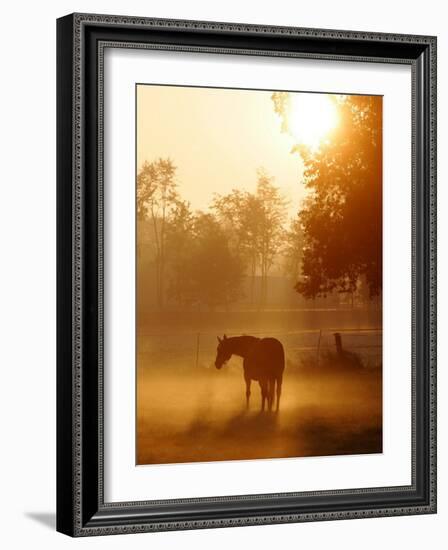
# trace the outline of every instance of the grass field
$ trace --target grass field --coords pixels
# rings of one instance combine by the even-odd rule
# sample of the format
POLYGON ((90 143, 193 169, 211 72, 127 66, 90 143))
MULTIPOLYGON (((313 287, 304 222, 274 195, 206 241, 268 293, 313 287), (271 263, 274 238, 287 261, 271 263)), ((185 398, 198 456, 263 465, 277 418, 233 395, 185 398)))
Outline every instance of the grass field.
MULTIPOLYGON (((277 332, 285 347, 287 363, 279 413, 260 412, 260 389, 253 381, 250 408, 246 411, 245 392, 241 359, 235 357, 219 372, 214 366, 217 333, 238 331, 239 327, 210 322, 208 326, 200 322, 186 324, 180 321, 173 331, 172 319, 168 324, 146 325, 138 336, 137 384, 137 464, 147 464, 349 454, 378 453, 382 451, 382 396, 381 337, 378 332, 343 332, 343 343, 350 352, 342 359, 334 351, 332 329, 320 333, 321 349, 318 357, 316 350, 317 329, 299 332, 291 330, 291 323, 280 327, 278 323, 259 324, 253 332, 277 332)), ((366 320, 359 320, 358 326, 366 326, 366 320)), ((243 319, 240 325, 247 324, 248 319, 243 319)), ((329 327, 335 327, 330 318, 329 327)))

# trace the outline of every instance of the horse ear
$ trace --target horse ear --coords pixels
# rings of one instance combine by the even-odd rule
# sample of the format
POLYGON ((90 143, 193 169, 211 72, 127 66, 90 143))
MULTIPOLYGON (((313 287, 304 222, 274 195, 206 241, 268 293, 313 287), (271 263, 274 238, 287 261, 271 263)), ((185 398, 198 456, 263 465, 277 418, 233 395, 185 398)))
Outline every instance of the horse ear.
POLYGON ((221 339, 218 335, 217 337, 218 341, 220 344, 222 340, 221 339))
POLYGON ((223 339, 226 340, 227 339, 227 335, 226 337, 225 333, 223 339))

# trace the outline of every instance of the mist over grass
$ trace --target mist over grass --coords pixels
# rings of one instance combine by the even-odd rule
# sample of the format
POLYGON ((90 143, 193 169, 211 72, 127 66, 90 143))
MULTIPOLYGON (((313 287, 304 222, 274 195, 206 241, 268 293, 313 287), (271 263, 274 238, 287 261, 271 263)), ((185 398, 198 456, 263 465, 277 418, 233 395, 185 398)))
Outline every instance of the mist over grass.
MULTIPOLYGON (((240 330, 234 318, 222 327, 213 316, 208 327, 200 322, 186 324, 180 320, 174 331, 168 332, 166 324, 147 325, 138 338, 137 397, 137 464, 155 464, 205 461, 382 453, 382 378, 380 338, 376 332, 343 333, 344 355, 340 357, 335 351, 332 331, 321 333, 321 351, 316 353, 317 331, 295 332, 278 323, 268 323, 254 327, 253 332, 270 331, 284 343, 286 354, 286 365, 279 413, 260 412, 261 399, 259 386, 253 381, 250 408, 246 410, 242 360, 234 356, 219 372, 213 365, 218 335, 229 329, 240 330)), ((241 326, 248 323, 246 318, 241 320, 241 326)), ((330 318, 327 322, 331 327, 334 320, 330 318)), ((358 325, 367 325, 364 318, 358 325)), ((267 319, 276 320, 274 316, 267 315, 267 319)))

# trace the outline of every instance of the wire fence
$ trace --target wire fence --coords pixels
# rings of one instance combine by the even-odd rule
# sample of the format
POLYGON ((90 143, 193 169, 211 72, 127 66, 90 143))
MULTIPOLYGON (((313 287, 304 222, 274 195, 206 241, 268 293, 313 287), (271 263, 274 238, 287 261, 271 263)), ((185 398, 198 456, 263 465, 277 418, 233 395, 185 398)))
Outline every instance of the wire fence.
MULTIPOLYGON (((245 331, 239 329, 237 333, 228 332, 227 337, 245 334, 249 334, 259 337, 275 337, 281 341, 285 349, 286 359, 289 364, 298 365, 306 360, 310 360, 318 363, 329 354, 333 353, 338 355, 347 354, 356 355, 365 367, 380 366, 382 358, 382 328, 358 327, 356 328, 328 328, 304 330, 275 330, 257 331, 251 330, 245 331)), ((197 368, 203 367, 207 368, 213 365, 216 356, 217 340, 217 334, 216 330, 194 332, 186 330, 177 332, 175 336, 170 332, 160 332, 154 331, 146 332, 138 338, 138 357, 145 363, 155 362, 175 366, 193 366, 197 368)))

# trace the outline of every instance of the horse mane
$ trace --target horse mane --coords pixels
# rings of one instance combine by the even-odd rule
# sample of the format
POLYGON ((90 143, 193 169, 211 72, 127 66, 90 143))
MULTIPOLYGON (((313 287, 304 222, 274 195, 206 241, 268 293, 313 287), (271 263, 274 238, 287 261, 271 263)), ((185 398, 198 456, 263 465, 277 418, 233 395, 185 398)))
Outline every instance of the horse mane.
POLYGON ((231 337, 226 339, 227 345, 230 345, 230 348, 234 354, 239 356, 244 357, 250 348, 261 339, 259 338, 248 335, 244 335, 240 336, 231 337))

